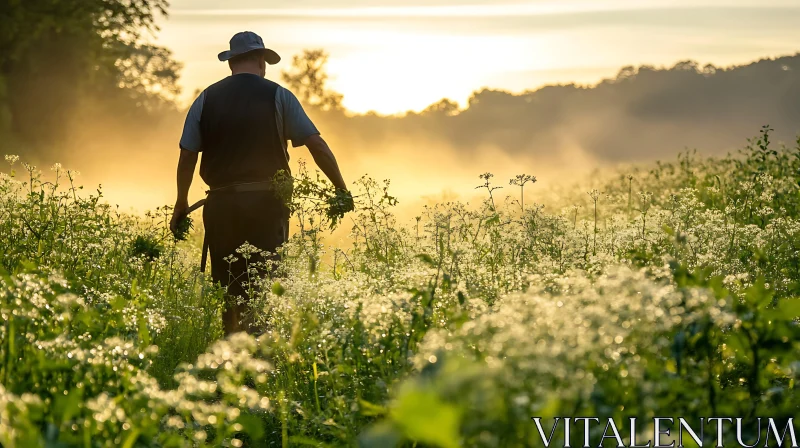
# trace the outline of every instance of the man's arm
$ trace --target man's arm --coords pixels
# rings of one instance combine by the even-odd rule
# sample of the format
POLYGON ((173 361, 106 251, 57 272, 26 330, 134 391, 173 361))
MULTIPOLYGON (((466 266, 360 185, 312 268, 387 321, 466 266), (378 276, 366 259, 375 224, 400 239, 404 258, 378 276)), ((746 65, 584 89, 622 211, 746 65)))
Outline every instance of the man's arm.
POLYGON ((170 225, 171 232, 175 233, 178 225, 186 216, 188 208, 188 195, 200 151, 202 151, 202 139, 200 129, 200 123, 205 97, 205 90, 195 100, 188 111, 179 145, 181 150, 177 170, 177 197, 170 225))
POLYGON ((301 104, 293 93, 281 87, 276 94, 276 108, 278 112, 278 125, 283 131, 282 136, 284 140, 291 140, 293 147, 306 146, 309 150, 315 162, 337 189, 348 190, 335 158, 332 152, 313 123, 305 112, 301 104))
POLYGON ((337 162, 333 153, 323 138, 318 133, 307 138, 304 144, 308 149, 317 165, 333 184, 338 189, 347 190, 347 186, 343 178, 337 162))
POLYGON ((188 207, 188 195, 192 182, 198 158, 198 152, 181 149, 180 156, 177 168, 177 197, 172 218, 170 224, 170 229, 174 234, 180 221, 185 218, 188 207))

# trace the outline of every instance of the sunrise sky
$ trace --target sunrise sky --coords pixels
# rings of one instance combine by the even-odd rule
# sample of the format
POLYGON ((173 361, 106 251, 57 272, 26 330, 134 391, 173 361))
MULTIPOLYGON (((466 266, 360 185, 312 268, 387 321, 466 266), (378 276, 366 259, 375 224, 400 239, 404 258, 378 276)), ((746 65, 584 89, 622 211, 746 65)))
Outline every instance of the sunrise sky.
POLYGON ((538 0, 523 2, 488 0, 288 0, 172 0, 169 19, 161 21, 157 42, 172 49, 176 58, 185 64, 182 80, 185 102, 198 90, 228 74, 226 65, 217 61, 217 52, 227 49, 229 37, 240 30, 257 31, 285 60, 268 70, 267 76, 278 81, 280 69, 288 68, 292 57, 304 48, 322 48, 330 52, 331 87, 344 94, 344 105, 353 112, 375 111, 386 114, 422 109, 446 96, 464 105, 471 92, 484 86, 519 92, 552 83, 593 83, 615 74, 623 65, 671 65, 684 58, 717 65, 745 63, 762 57, 796 53, 800 48, 800 1, 794 0, 538 0))

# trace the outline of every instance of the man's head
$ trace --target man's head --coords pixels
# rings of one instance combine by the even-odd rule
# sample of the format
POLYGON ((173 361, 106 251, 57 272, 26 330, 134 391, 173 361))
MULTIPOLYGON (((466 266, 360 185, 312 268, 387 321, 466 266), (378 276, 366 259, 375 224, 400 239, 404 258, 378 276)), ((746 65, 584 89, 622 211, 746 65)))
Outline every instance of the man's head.
POLYGON ((254 50, 234 57, 227 61, 232 73, 250 73, 257 74, 264 77, 266 73, 266 62, 263 54, 263 50, 254 50))
POLYGON ((228 61, 231 69, 233 73, 239 73, 244 72, 258 74, 264 77, 267 63, 271 65, 277 64, 281 59, 279 55, 274 51, 265 47, 262 39, 257 34, 248 31, 238 33, 231 38, 230 43, 230 50, 221 52, 218 56, 220 61, 228 61))

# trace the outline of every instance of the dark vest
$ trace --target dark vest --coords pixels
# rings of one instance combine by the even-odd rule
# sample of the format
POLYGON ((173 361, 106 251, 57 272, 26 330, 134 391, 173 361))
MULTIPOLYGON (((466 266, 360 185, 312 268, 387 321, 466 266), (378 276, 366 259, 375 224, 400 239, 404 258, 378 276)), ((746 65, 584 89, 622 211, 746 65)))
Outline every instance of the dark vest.
POLYGON ((227 77, 206 89, 200 124, 202 152, 200 176, 212 189, 239 183, 270 181, 278 170, 289 170, 288 156, 280 139, 276 122, 276 93, 279 85, 256 75, 240 74, 227 77))

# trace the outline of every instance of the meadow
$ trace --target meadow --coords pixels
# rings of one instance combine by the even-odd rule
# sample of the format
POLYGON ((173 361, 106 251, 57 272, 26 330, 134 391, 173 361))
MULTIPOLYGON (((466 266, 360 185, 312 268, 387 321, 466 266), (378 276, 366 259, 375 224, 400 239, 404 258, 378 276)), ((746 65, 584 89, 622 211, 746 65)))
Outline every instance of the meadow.
MULTIPOLYGON (((46 174, 10 155, 0 179, 0 442, 1 446, 160 447, 208 446, 521 447, 542 443, 531 417, 592 416, 617 419, 680 416, 690 420, 713 416, 790 418, 800 415, 800 146, 776 146, 767 127, 739 153, 714 159, 685 151, 675 161, 602 171, 543 205, 533 172, 502 180, 485 173, 475 182, 485 199, 479 203, 446 202, 423 208, 415 219, 399 220, 390 185, 364 177, 355 184, 356 211, 339 220, 330 186, 308 171, 297 172, 291 206, 299 228, 284 247, 272 278, 245 278, 255 298, 252 309, 264 333, 257 338, 243 333, 221 338, 222 289, 199 272, 201 226, 179 242, 168 232, 169 207, 135 217, 103 202, 101 191, 84 192, 73 172, 56 165, 46 174), (336 225, 352 229, 349 243, 332 248, 324 239, 336 225)), ((232 256, 250 259, 256 249, 246 246, 232 256)), ((605 428, 597 426, 588 436, 599 445, 605 428)), ((756 427, 744 435, 755 440, 756 427)))

